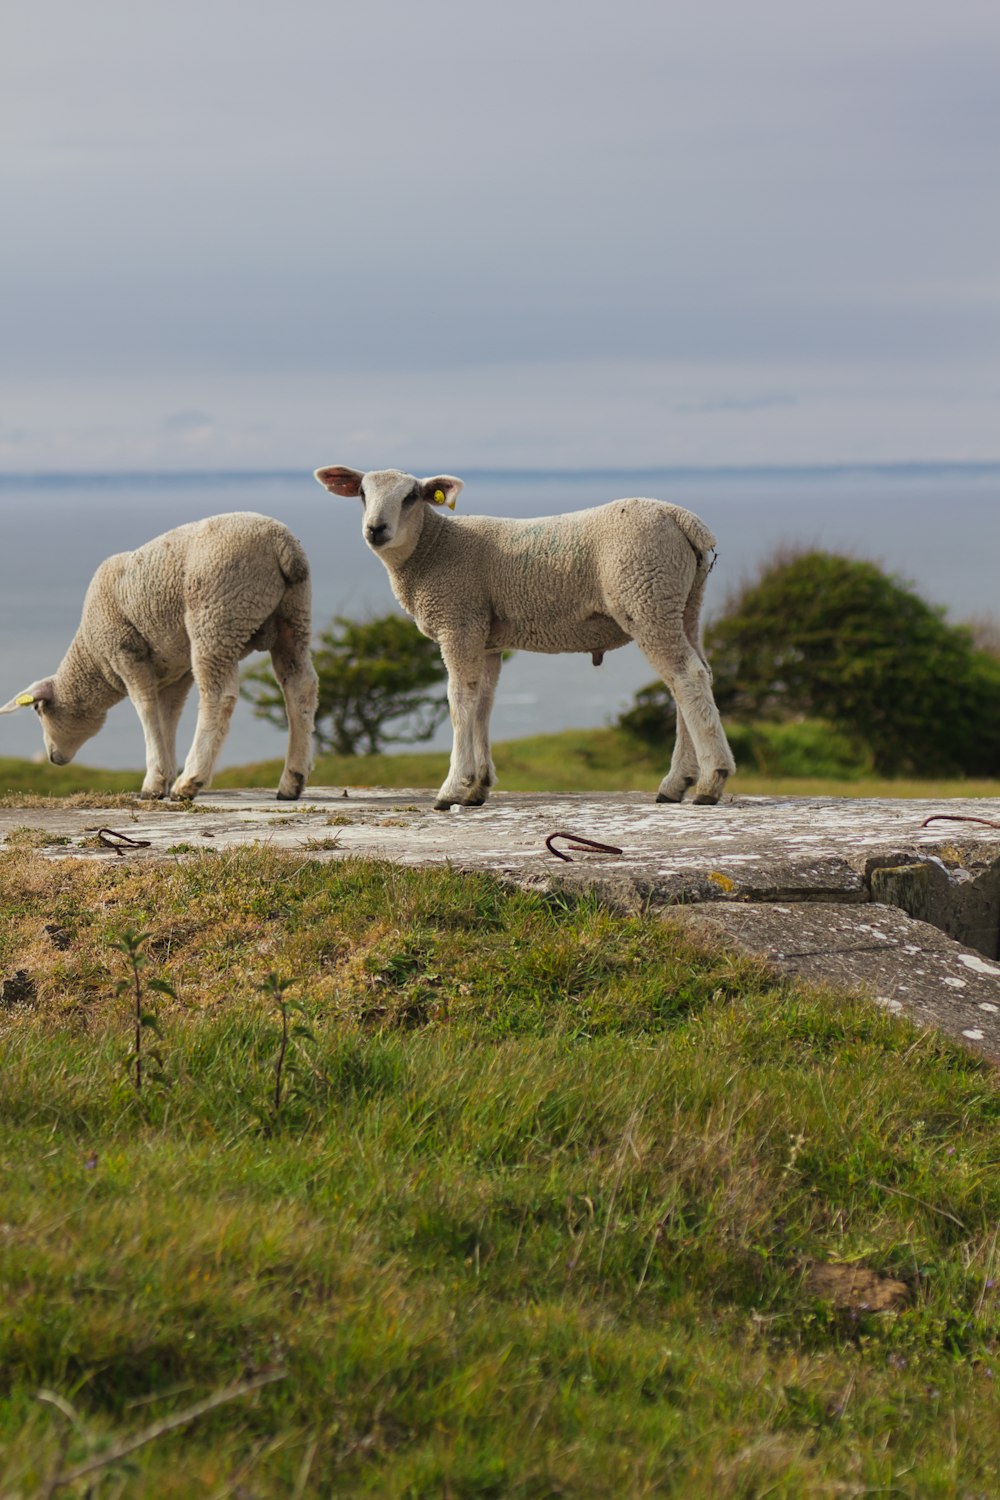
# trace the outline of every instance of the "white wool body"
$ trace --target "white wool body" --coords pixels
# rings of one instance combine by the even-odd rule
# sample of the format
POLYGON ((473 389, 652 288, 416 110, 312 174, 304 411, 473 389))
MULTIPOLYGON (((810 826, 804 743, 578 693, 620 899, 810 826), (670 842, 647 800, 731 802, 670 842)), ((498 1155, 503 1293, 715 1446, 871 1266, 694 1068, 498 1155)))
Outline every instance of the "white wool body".
POLYGON ((567 514, 528 520, 450 515, 443 507, 454 504, 463 482, 448 474, 421 480, 397 470, 361 471, 335 466, 316 471, 316 478, 334 494, 359 496, 364 502, 363 535, 388 570, 395 596, 423 633, 439 643, 447 669, 454 742, 450 772, 439 792, 435 806, 481 805, 496 777, 489 746, 489 719, 504 650, 590 653, 598 665, 605 653, 635 640, 677 703, 677 732, 672 763, 658 790, 658 801, 677 802, 692 788, 695 802, 716 803, 735 765, 711 691, 711 674, 701 645, 701 607, 716 540, 707 525, 689 510, 654 499, 634 497, 567 514))

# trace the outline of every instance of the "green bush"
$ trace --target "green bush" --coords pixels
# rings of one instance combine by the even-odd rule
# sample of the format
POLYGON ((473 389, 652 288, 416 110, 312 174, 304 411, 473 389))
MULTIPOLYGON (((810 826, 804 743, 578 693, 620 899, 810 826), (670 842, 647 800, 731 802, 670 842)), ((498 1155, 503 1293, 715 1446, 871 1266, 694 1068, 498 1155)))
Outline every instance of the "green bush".
MULTIPOLYGON (((793 721, 726 722, 726 733, 738 765, 742 770, 773 777, 819 777, 831 779, 851 780, 871 772, 871 757, 859 745, 827 723, 819 720, 808 719, 793 721)), ((675 725, 674 705, 662 684, 656 683, 637 692, 635 706, 621 715, 619 725, 636 741, 659 748, 673 736, 675 725)))
MULTIPOLYGON (((943 611, 926 603, 910 587, 868 562, 816 551, 776 556, 753 581, 735 593, 705 635, 720 713, 743 722, 763 720, 801 730, 794 720, 823 720, 840 736, 840 746, 829 746, 820 735, 816 752, 846 753, 859 771, 867 760, 879 775, 992 775, 1000 764, 1000 658, 975 646, 971 629, 947 622, 943 611)), ((641 740, 661 739, 673 722, 666 689, 656 683, 638 693, 635 704, 618 722, 641 740)))
POLYGON ((856 743, 829 724, 818 719, 782 722, 762 721, 751 724, 733 722, 727 723, 727 734, 739 767, 762 775, 778 777, 816 777, 851 780, 871 772, 871 758, 856 743))

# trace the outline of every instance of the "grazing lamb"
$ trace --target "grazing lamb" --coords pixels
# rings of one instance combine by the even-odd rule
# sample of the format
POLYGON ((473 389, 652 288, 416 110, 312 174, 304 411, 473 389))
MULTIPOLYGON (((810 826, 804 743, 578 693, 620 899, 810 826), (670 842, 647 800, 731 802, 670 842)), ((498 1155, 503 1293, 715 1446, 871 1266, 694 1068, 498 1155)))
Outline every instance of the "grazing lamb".
POLYGON ((711 675, 700 645, 700 610, 715 537, 690 511, 654 499, 632 498, 561 516, 529 520, 447 516, 435 506, 453 505, 464 481, 445 475, 421 480, 396 470, 367 472, 336 466, 316 470, 316 479, 335 495, 361 497, 364 506, 363 535, 387 567, 395 596, 424 634, 438 642, 448 673, 448 694, 454 737, 450 769, 434 806, 482 805, 495 778, 489 743, 489 720, 504 649, 590 653, 598 666, 605 652, 635 640, 677 700, 677 736, 671 765, 658 790, 658 802, 679 802, 692 784, 696 803, 716 803, 735 764, 711 692, 711 675))
POLYGON ((239 694, 239 661, 253 650, 268 650, 286 702, 289 729, 288 752, 276 796, 289 801, 300 797, 311 763, 311 739, 317 699, 317 678, 310 658, 311 604, 309 564, 301 545, 283 524, 265 516, 244 512, 219 515, 178 527, 131 551, 112 556, 99 566, 86 593, 80 626, 54 676, 37 681, 0 709, 0 714, 33 705, 39 716, 49 761, 64 766, 101 727, 111 706, 128 696, 137 710, 145 736, 146 769, 142 796, 192 798, 209 782, 239 694), (183 770, 176 780, 176 730, 192 681, 197 683, 200 698, 195 737, 183 770))

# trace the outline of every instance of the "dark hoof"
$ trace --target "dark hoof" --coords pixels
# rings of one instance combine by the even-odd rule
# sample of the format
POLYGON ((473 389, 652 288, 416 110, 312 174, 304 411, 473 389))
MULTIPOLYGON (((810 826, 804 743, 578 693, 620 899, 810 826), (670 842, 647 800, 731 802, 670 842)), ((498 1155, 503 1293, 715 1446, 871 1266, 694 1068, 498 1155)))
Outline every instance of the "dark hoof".
POLYGON ((655 801, 661 804, 678 804, 682 801, 682 797, 672 797, 661 792, 657 794, 655 801))
POLYGON ((173 788, 169 795, 172 800, 193 800, 204 787, 204 781, 196 780, 173 788))
POLYGON ((283 791, 279 785, 276 795, 277 800, 284 800, 293 801, 299 799, 305 785, 305 775, 301 773, 289 773, 289 778, 293 785, 293 789, 283 791))
POLYGON ((692 801, 698 805, 716 805, 720 799, 725 790, 729 774, 727 768, 717 768, 715 771, 701 778, 692 801))

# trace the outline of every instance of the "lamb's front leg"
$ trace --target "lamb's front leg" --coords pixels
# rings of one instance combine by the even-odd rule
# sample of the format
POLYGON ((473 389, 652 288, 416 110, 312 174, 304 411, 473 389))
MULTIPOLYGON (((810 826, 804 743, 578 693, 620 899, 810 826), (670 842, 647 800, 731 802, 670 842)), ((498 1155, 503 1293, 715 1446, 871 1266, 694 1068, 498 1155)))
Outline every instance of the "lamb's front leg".
POLYGON ((167 796, 176 770, 174 755, 174 734, 175 722, 169 723, 169 713, 164 715, 160 691, 152 675, 136 667, 125 668, 116 662, 117 669, 126 687, 140 721, 144 737, 146 770, 140 793, 143 798, 161 799, 167 796))
POLYGON ((487 793, 495 782, 496 772, 491 753, 490 738, 490 720, 502 662, 502 654, 497 652, 486 655, 474 717, 474 756, 477 780, 481 788, 487 793))
POLYGON ((166 796, 177 773, 177 755, 176 748, 177 730, 182 712, 193 682, 192 674, 188 672, 160 691, 160 724, 167 755, 163 796, 166 796))
MULTIPOLYGON (((482 750, 484 741, 477 733, 477 714, 484 678, 490 675, 494 684, 496 675, 484 651, 471 651, 465 642, 455 643, 441 641, 441 648, 448 674, 448 700, 454 739, 449 774, 438 792, 434 805, 437 810, 444 810, 454 805, 479 806, 486 800, 488 790, 479 773, 481 768, 477 761, 477 750, 482 750)), ((488 741, 485 752, 488 760, 488 741)))

